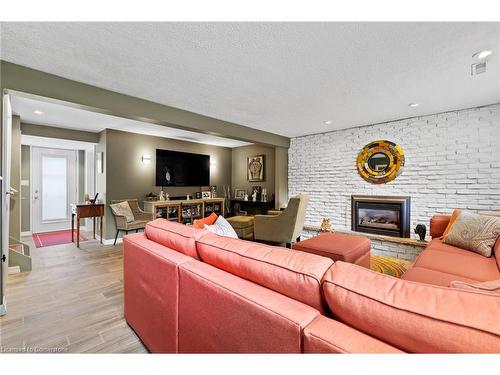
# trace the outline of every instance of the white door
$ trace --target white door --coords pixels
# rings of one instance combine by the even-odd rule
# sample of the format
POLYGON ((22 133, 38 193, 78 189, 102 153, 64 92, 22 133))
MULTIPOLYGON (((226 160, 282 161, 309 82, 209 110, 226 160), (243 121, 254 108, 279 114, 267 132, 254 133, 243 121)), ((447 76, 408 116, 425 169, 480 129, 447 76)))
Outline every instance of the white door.
POLYGON ((54 231, 71 229, 71 204, 76 203, 77 193, 77 177, 76 164, 77 152, 73 150, 54 149, 39 147, 32 147, 32 182, 33 186, 31 191, 32 197, 32 228, 34 233, 40 233, 54 231))
POLYGON ((11 158, 12 117, 12 112, 9 94, 4 94, 2 99, 3 101, 2 126, 2 137, 3 141, 2 148, 2 167, 1 165, 2 183, 1 193, 2 195, 2 221, 2 237, 2 245, 0 251, 0 316, 6 314, 5 305, 5 288, 8 265, 9 245, 9 226, 10 204, 10 195, 11 191, 10 184, 11 158))

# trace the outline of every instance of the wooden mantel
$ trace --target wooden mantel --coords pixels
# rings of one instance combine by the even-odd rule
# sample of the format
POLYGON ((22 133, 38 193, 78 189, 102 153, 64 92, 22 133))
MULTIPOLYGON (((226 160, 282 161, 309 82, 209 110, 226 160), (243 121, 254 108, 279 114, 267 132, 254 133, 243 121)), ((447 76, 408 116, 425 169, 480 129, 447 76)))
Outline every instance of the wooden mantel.
MULTIPOLYGON (((427 240, 421 241, 417 239, 396 237, 369 233, 357 232, 349 230, 336 229, 332 229, 332 232, 336 232, 345 234, 354 235, 364 236, 370 239, 389 242, 405 245, 421 247, 426 247, 429 241, 427 240)), ((303 230, 310 231, 320 232, 320 226, 304 226, 303 230)))

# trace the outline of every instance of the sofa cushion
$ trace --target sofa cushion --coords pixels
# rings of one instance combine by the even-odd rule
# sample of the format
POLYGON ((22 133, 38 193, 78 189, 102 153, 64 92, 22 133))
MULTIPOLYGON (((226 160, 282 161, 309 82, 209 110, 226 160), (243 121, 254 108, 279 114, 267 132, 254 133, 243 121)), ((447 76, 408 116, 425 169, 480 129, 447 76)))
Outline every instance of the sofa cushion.
POLYGON ((445 230, 442 235, 443 236, 447 236, 457 219, 460 215, 462 211, 459 209, 455 209, 452 214, 450 218, 449 222, 445 230))
POLYGON ((477 214, 465 211, 462 211, 451 228, 448 234, 444 237, 443 242, 452 245, 478 253, 489 258, 492 254, 493 247, 500 234, 500 218, 498 217, 477 214))
POLYGON ((415 266, 421 267, 459 276, 478 281, 486 281, 500 278, 500 273, 494 258, 490 258, 484 257, 478 254, 472 253, 465 255, 458 253, 434 250, 424 250, 419 256, 415 262, 415 266))
POLYGON ((436 285, 445 287, 450 285, 451 281, 457 281, 470 282, 474 283, 478 281, 473 279, 472 279, 461 276, 456 275, 421 267, 415 266, 405 272, 401 278, 405 280, 413 281, 428 284, 436 285))
POLYGON ((330 259, 307 253, 291 251, 286 249, 247 241, 219 236, 212 233, 208 233, 196 241, 197 250, 200 257, 203 261, 216 267, 271 289, 323 311, 325 306, 321 294, 320 285, 323 275, 334 262, 330 259))
POLYGON ((442 239, 436 238, 429 242, 424 251, 438 251, 445 252, 453 254, 465 256, 469 256, 475 258, 481 257, 480 259, 485 258, 478 254, 467 250, 463 249, 447 244, 443 243, 442 239))
POLYGON ((146 224, 145 231, 146 237, 150 240, 194 258, 199 259, 196 247, 195 238, 203 235, 206 231, 164 219, 157 219, 146 224))
POLYGON ((493 250, 499 270, 500 272, 500 237, 499 237, 496 242, 494 247, 493 250))
POLYGON ((343 262, 336 262, 324 276, 323 289, 326 300, 334 316, 350 326, 407 352, 426 353, 444 353, 449 352, 466 353, 500 353, 500 320, 496 312, 500 311, 500 297, 493 295, 412 282, 381 274, 358 266, 343 262))
POLYGON ((365 354, 369 353, 382 354, 387 354, 404 353, 398 349, 361 332, 340 322, 321 315, 318 315, 304 330, 304 353, 360 353, 365 354))

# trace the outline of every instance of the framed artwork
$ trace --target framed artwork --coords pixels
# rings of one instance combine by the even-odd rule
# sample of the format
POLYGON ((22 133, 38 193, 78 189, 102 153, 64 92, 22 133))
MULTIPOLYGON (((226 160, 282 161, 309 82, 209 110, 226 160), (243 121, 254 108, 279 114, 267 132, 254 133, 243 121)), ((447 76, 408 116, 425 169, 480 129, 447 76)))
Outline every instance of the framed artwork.
POLYGON ((202 194, 202 198, 205 199, 211 198, 211 192, 209 191, 203 191, 202 194))
POLYGON ((244 199, 245 193, 246 195, 246 190, 242 189, 235 189, 235 195, 234 195, 236 199, 244 199))
POLYGON ((96 162, 97 166, 97 172, 98 174, 102 174, 104 172, 103 157, 103 152, 97 152, 96 162))
POLYGON ((265 175, 265 155, 258 155, 256 156, 252 156, 247 158, 247 181, 252 182, 260 182, 264 181, 265 175))

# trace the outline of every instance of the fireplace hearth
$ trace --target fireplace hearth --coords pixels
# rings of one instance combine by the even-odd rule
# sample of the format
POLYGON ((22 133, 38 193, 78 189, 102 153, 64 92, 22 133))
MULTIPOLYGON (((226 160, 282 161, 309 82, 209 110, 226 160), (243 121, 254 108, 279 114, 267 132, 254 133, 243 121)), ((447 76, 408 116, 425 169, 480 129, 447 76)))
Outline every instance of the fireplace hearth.
POLYGON ((352 231, 408 238, 410 237, 410 209, 411 203, 409 196, 371 196, 351 195, 351 201, 352 231))

